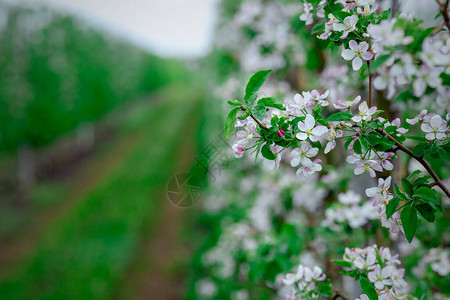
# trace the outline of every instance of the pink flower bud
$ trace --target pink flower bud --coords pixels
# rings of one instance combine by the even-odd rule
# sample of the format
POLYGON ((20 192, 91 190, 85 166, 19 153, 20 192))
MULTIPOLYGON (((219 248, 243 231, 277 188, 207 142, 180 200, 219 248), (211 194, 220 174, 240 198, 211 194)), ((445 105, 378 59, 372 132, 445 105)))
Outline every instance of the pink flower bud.
POLYGON ((278 136, 280 137, 284 137, 285 135, 285 131, 283 131, 280 127, 277 133, 278 136))

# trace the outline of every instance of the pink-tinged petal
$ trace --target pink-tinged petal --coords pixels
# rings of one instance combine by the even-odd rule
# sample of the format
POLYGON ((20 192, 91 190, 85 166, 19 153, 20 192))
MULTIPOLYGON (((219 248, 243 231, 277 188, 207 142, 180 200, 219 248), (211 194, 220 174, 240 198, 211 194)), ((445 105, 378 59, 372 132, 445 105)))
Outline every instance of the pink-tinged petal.
POLYGON ((309 137, 312 142, 316 142, 319 141, 319 137, 313 135, 309 136, 309 137))
POLYGON ((358 48, 358 44, 355 40, 351 40, 349 43, 349 45, 350 49, 354 51, 355 52, 358 48))
POLYGON ((354 71, 358 71, 362 66, 362 59, 359 57, 355 57, 352 61, 352 67, 354 71))
POLYGON ((433 133, 427 133, 425 136, 426 139, 430 140, 430 141, 435 139, 435 134, 433 133))
POLYGON ((406 122, 411 125, 415 125, 418 121, 418 118, 413 118, 415 119, 406 119, 406 122))
POLYGON ((439 132, 437 133, 436 134, 436 138, 440 140, 441 140, 445 139, 446 135, 445 133, 439 132))
POLYGON ((309 137, 308 136, 306 133, 300 132, 296 134, 296 138, 300 140, 305 140, 309 137))
POLYGON ((431 118, 430 123, 431 127, 432 127, 436 128, 440 126, 444 120, 438 115, 436 115, 431 118))
POLYGON ((313 116, 309 114, 308 114, 305 119, 305 124, 307 129, 311 129, 313 128, 315 124, 315 120, 313 116))
POLYGON ((302 131, 306 131, 307 129, 306 125, 302 122, 299 122, 298 124, 298 128, 302 131))
POLYGON ((432 132, 433 132, 433 129, 430 125, 426 123, 422 123, 421 126, 422 131, 427 133, 432 132))
POLYGON ((332 142, 328 142, 325 148, 324 152, 325 154, 329 153, 332 149, 332 142))
POLYGON ((394 119, 391 123, 393 125, 397 127, 398 127, 402 124, 401 123, 399 118, 394 119))
POLYGON ((343 31, 345 29, 345 25, 341 23, 335 23, 337 22, 333 23, 333 30, 336 31, 343 31))
POLYGON ((361 117, 359 116, 355 116, 351 118, 352 121, 358 123, 356 122, 361 122, 361 117))
POLYGON ((290 162, 292 167, 295 167, 299 165, 301 161, 301 157, 297 156, 299 157, 294 157, 290 160, 292 161, 290 162))
POLYGON ((366 191, 365 192, 368 197, 374 197, 378 192, 379 191, 378 187, 375 187, 371 188, 366 189, 366 191))
POLYGON ((384 186, 387 190, 389 188, 391 184, 392 178, 391 176, 390 176, 386 178, 384 182, 384 186))
POLYGON ((359 111, 367 111, 368 109, 368 105, 366 101, 363 101, 359 106, 359 108, 358 106, 359 111))
POLYGON ((346 39, 348 35, 349 31, 344 30, 343 35, 339 38, 342 39, 346 39))
POLYGON ((317 136, 321 136, 328 132, 328 131, 327 127, 323 126, 316 126, 312 131, 313 135, 317 136))
POLYGON ((341 54, 344 59, 346 60, 350 60, 354 58, 355 54, 355 52, 351 50, 348 49, 344 49, 341 54))
POLYGON ((376 106, 372 106, 367 112, 368 115, 372 115, 377 111, 377 107, 376 106))
POLYGON ((361 42, 358 47, 360 51, 364 53, 365 52, 369 49, 369 44, 366 42, 361 42))
POLYGON ((369 167, 368 172, 371 178, 372 177, 376 177, 376 174, 374 170, 370 168, 369 167))
POLYGON ((372 52, 368 51, 369 52, 365 52, 362 54, 362 58, 365 60, 371 60, 374 56, 372 52))
POLYGON ((413 91, 415 96, 418 97, 422 96, 424 93, 426 89, 426 82, 421 78, 417 79, 413 82, 413 91))
POLYGON ((359 175, 364 173, 364 168, 362 167, 358 167, 354 169, 354 173, 355 175, 359 175))
POLYGON ((387 171, 393 170, 393 166, 391 162, 386 160, 385 159, 382 163, 382 167, 387 170, 389 170, 387 171))
POLYGON ((320 95, 320 93, 316 90, 315 89, 311 91, 311 96, 314 98, 318 98, 320 95))
POLYGON ((311 157, 316 156, 318 154, 319 150, 318 148, 312 148, 308 150, 306 154, 306 156, 311 157))
POLYGON ((359 158, 352 156, 348 156, 346 160, 348 163, 353 164, 359 161, 359 158))
POLYGON ((380 166, 377 162, 376 164, 372 164, 371 167, 373 169, 379 172, 382 172, 383 170, 381 166, 381 164, 380 166))

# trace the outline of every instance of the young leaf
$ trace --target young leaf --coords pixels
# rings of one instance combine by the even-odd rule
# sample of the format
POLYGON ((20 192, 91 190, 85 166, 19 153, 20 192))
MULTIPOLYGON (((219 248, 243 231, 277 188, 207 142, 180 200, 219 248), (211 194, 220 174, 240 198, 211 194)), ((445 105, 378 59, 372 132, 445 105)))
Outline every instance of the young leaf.
POLYGON ((329 116, 326 120, 327 122, 338 121, 349 121, 353 116, 353 115, 347 112, 338 112, 329 116))
POLYGON ((435 215, 433 209, 430 205, 423 203, 424 204, 420 204, 416 205, 416 207, 419 212, 422 216, 423 218, 429 222, 434 222, 435 220, 435 215))
POLYGON ((280 110, 285 110, 284 106, 280 100, 274 97, 265 97, 267 98, 262 98, 258 100, 258 105, 261 104, 267 107, 271 107, 276 108, 280 110))
POLYGON ((395 197, 391 199, 387 205, 386 210, 386 218, 389 219, 395 212, 399 204, 401 199, 399 197, 395 196, 395 197))
POLYGON ((405 236, 410 244, 416 232, 417 226, 417 210, 415 207, 411 206, 405 206, 402 210, 400 215, 403 227, 405 234, 405 236))
POLYGON ((262 156, 269 160, 275 160, 276 158, 276 156, 272 151, 267 143, 266 143, 262 146, 261 151, 262 156))
POLYGON ((245 103, 251 106, 256 98, 256 94, 267 78, 271 70, 265 70, 263 71, 259 71, 252 75, 246 87, 244 99, 245 103))
POLYGON ((404 191, 407 195, 412 196, 413 192, 413 188, 412 185, 407 179, 403 178, 402 179, 402 186, 404 190, 404 191))
POLYGON ((235 107, 230 111, 225 120, 224 129, 224 134, 227 139, 229 139, 234 130, 236 122, 237 117, 236 117, 241 108, 239 107, 235 107))
POLYGON ((226 102, 230 105, 235 106, 240 106, 243 104, 241 103, 237 100, 229 100, 226 102))
POLYGON ((351 266, 352 268, 352 263, 347 261, 341 260, 332 260, 332 262, 341 266, 350 268, 351 266))
POLYGON ((402 199, 402 200, 407 201, 409 200, 403 192, 402 193, 398 185, 396 184, 394 184, 394 191, 396 195, 402 199))
POLYGON ((258 103, 252 110, 252 112, 255 118, 259 120, 260 120, 264 119, 266 112, 266 107, 262 104, 258 103))
POLYGON ((378 295, 373 285, 366 277, 362 276, 361 276, 360 280, 360 284, 361 288, 366 295, 367 295, 370 300, 378 300, 378 295))
POLYGON ((416 177, 417 175, 421 173, 421 171, 419 170, 415 170, 414 172, 409 175, 407 179, 409 180, 407 181, 410 181, 416 177))

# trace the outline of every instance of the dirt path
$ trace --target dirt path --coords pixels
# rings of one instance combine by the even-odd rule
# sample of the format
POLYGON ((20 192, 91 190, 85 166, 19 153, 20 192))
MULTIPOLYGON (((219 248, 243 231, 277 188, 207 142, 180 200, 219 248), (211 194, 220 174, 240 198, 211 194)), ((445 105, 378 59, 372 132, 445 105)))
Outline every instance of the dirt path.
POLYGON ((28 227, 19 234, 16 239, 8 243, 0 244, 0 280, 21 260, 25 258, 34 251, 35 247, 45 232, 58 218, 62 218, 84 199, 105 177, 119 167, 123 161, 132 151, 146 134, 138 131, 119 138, 119 140, 113 143, 114 147, 109 152, 99 155, 94 155, 90 160, 85 162, 88 167, 79 176, 75 178, 75 182, 70 188, 67 193, 69 197, 58 204, 35 216, 28 227))
MULTIPOLYGON (((190 257, 182 243, 181 234, 183 217, 188 216, 193 208, 183 208, 177 207, 169 201, 167 194, 166 187, 157 187, 153 192, 155 198, 165 202, 158 225, 154 226, 150 229, 144 230, 143 239, 135 259, 117 293, 115 299, 120 300, 128 300, 132 299, 141 300, 174 300, 182 298, 183 286, 183 281, 176 269, 180 263, 190 257)), ((176 159, 174 174, 187 172, 192 165, 196 154, 195 134, 199 123, 199 116, 193 113, 185 124, 185 129, 181 138, 176 159)))

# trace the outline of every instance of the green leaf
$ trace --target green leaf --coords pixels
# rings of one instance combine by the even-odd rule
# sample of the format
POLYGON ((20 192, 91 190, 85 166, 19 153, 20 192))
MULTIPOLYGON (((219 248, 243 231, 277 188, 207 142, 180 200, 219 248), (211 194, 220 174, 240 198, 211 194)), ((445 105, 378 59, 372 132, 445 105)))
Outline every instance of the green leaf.
POLYGON ((341 266, 350 268, 351 266, 352 268, 352 263, 347 261, 341 260, 332 260, 332 262, 341 266))
POLYGON ((405 206, 402 210, 400 215, 404 231, 405 232, 405 236, 410 244, 416 232, 417 226, 417 209, 413 206, 405 206))
POLYGON ((224 134, 227 139, 229 139, 234 130, 236 122, 237 117, 237 113, 242 109, 239 107, 235 107, 230 111, 225 120, 224 129, 224 134))
POLYGON ((386 207, 386 218, 389 219, 395 212, 399 204, 401 199, 397 196, 391 199, 386 207))
POLYGON ((256 98, 257 93, 260 88, 263 84, 267 78, 271 70, 265 70, 263 71, 259 71, 252 75, 246 87, 244 99, 245 103, 251 106, 256 98))
POLYGON ((417 209, 424 219, 428 221, 429 222, 434 222, 435 220, 435 216, 433 208, 428 204, 424 203, 416 205, 416 207, 417 209))
POLYGON ((414 172, 409 175, 407 179, 409 180, 407 181, 412 181, 417 175, 421 173, 421 171, 419 170, 415 170, 414 172))
POLYGON ((402 178, 402 186, 404 190, 404 191, 407 195, 412 196, 413 192, 413 188, 412 184, 407 180, 408 179, 402 178))
POLYGON ((350 121, 353 116, 353 115, 347 112, 338 112, 329 116, 326 120, 327 122, 340 121, 350 121))
POLYGON ((403 192, 402 192, 397 184, 394 184, 394 191, 396 195, 402 199, 402 200, 407 201, 409 200, 403 192))
POLYGON ((442 212, 442 205, 440 201, 437 197, 435 191, 428 187, 424 186, 420 187, 414 191, 414 197, 417 197, 423 200, 430 205, 435 208, 435 210, 442 212))
POLYGON ((270 146, 266 143, 262 146, 261 151, 262 156, 269 160, 274 160, 276 159, 276 155, 274 154, 270 148, 270 146))
POLYGON ((311 33, 311 34, 315 34, 320 32, 324 30, 325 22, 321 22, 317 24, 312 28, 311 33))
POLYGON ((262 98, 258 100, 258 105, 262 104, 263 105, 267 107, 271 107, 276 108, 280 110, 285 110, 283 103, 278 99, 274 97, 265 97, 267 98, 262 98))
POLYGON ((366 295, 367 295, 370 300, 378 300, 378 295, 374 286, 373 285, 366 277, 362 276, 361 276, 360 280, 360 284, 361 288, 366 295))
POLYGON ((357 154, 362 154, 362 149, 361 144, 359 139, 358 139, 354 142, 353 147, 353 151, 357 154))
POLYGON ((252 112, 255 118, 259 120, 265 119, 264 118, 266 114, 266 107, 262 104, 257 104, 252 110, 252 112))
POLYGON ((424 156, 426 150, 429 148, 429 144, 425 142, 423 143, 421 143, 415 146, 413 150, 413 154, 417 156, 422 157, 424 156))
POLYGON ((250 116, 251 111, 248 109, 246 109, 242 114, 242 115, 237 118, 240 120, 244 120, 248 117, 250 116))
POLYGON ((381 55, 383 56, 378 56, 372 63, 371 61, 370 69, 371 73, 373 73, 387 61, 390 57, 390 55, 381 55))
POLYGON ((240 106, 243 104, 237 100, 229 100, 226 102, 230 105, 235 106, 240 106))
POLYGON ((346 17, 351 16, 351 13, 343 11, 336 11, 332 13, 339 21, 343 22, 343 21, 346 17))

